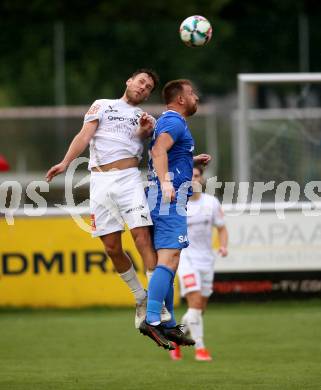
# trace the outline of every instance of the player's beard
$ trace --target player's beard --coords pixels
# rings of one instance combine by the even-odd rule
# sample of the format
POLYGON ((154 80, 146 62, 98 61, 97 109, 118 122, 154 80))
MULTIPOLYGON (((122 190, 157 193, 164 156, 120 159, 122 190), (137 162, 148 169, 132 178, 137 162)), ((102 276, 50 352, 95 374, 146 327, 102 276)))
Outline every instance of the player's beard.
POLYGON ((197 112, 197 103, 193 103, 195 104, 191 104, 187 107, 186 111, 187 113, 187 116, 191 116, 197 112))
POLYGON ((143 102, 145 99, 142 95, 138 94, 135 93, 137 92, 131 91, 128 89, 126 89, 125 94, 127 99, 129 103, 133 105, 137 105, 143 102))

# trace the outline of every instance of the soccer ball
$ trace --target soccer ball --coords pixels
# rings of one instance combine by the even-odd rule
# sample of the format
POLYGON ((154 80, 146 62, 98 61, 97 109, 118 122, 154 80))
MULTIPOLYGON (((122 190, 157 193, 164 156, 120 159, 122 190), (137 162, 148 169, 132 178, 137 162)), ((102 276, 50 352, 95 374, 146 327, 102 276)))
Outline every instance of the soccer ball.
POLYGON ((179 31, 181 39, 187 46, 194 47, 202 46, 206 44, 210 41, 212 34, 212 27, 210 23, 207 19, 202 16, 195 15, 187 18, 181 23, 179 31))

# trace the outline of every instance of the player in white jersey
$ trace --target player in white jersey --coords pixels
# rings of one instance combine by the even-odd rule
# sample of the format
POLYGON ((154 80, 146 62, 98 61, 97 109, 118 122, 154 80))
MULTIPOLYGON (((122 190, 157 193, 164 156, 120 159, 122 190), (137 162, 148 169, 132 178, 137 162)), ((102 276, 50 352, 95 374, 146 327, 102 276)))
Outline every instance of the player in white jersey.
MULTIPOLYGON (((224 257, 227 255, 228 233, 225 225, 223 212, 220 204, 217 198, 201 192, 201 185, 203 182, 203 167, 199 165, 194 165, 192 182, 193 190, 193 194, 187 205, 187 215, 189 246, 182 250, 178 273, 180 283, 181 295, 186 298, 188 309, 182 318, 182 322, 185 326, 185 332, 190 332, 191 336, 195 341, 195 359, 202 361, 210 361, 212 358, 209 352, 205 347, 203 337, 203 315, 207 305, 208 300, 213 291, 214 263, 215 259, 212 247, 212 239, 213 227, 217 227, 219 242, 220 246, 218 250, 219 255, 224 257)), ((170 355, 173 360, 179 360, 183 357, 178 345, 175 350, 170 351, 170 355)))
POLYGON ((149 227, 152 223, 141 176, 138 166, 143 149, 142 140, 150 135, 154 126, 155 119, 141 110, 137 105, 148 99, 158 81, 156 73, 148 69, 139 69, 126 81, 126 90, 121 98, 113 100, 101 99, 94 102, 85 116, 83 127, 73 140, 62 162, 52 167, 46 175, 47 181, 51 181, 53 177, 65 171, 71 162, 81 154, 89 144, 90 152, 89 170, 91 171, 90 188, 90 208, 93 237, 100 237, 107 253, 112 260, 116 270, 128 285, 136 299, 136 309, 135 326, 138 328, 141 321, 145 318, 146 308, 146 293, 138 279, 132 262, 122 248, 121 235, 126 223, 130 230, 136 246, 143 260, 149 280, 156 265, 157 257, 152 245, 149 231, 149 227))

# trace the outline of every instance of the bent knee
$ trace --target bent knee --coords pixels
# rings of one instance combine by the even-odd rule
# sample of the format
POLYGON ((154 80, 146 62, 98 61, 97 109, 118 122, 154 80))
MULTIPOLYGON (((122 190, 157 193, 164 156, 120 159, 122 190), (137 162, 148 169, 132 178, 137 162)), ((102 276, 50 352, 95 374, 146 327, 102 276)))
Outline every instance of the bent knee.
POLYGON ((121 255, 123 251, 122 248, 121 244, 119 242, 111 241, 105 241, 103 240, 104 247, 107 254, 111 257, 117 256, 121 255))
POLYGON ((139 247, 145 247, 151 245, 151 240, 149 231, 146 229, 142 229, 144 230, 141 230, 133 236, 134 241, 136 246, 139 247))
POLYGON ((191 308, 202 309, 203 307, 203 299, 200 291, 196 291, 188 293, 187 293, 185 297, 187 299, 188 305, 191 308))

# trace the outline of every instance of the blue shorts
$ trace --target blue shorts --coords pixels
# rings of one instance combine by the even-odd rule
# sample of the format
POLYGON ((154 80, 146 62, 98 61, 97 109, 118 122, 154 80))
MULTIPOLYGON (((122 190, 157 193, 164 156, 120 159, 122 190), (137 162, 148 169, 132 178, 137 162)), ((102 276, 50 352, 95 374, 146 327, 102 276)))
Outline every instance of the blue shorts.
POLYGON ((189 244, 187 234, 187 217, 186 212, 187 194, 182 191, 181 195, 177 195, 176 199, 170 203, 162 203, 160 186, 153 185, 148 188, 147 195, 148 201, 151 212, 151 217, 154 225, 151 228, 154 246, 156 250, 163 249, 181 249, 186 248, 189 244))
POLYGON ((187 234, 187 218, 188 217, 172 213, 168 215, 160 215, 154 211, 151 215, 153 223, 152 230, 152 235, 154 246, 156 250, 163 249, 181 249, 186 248, 189 244, 187 234))

